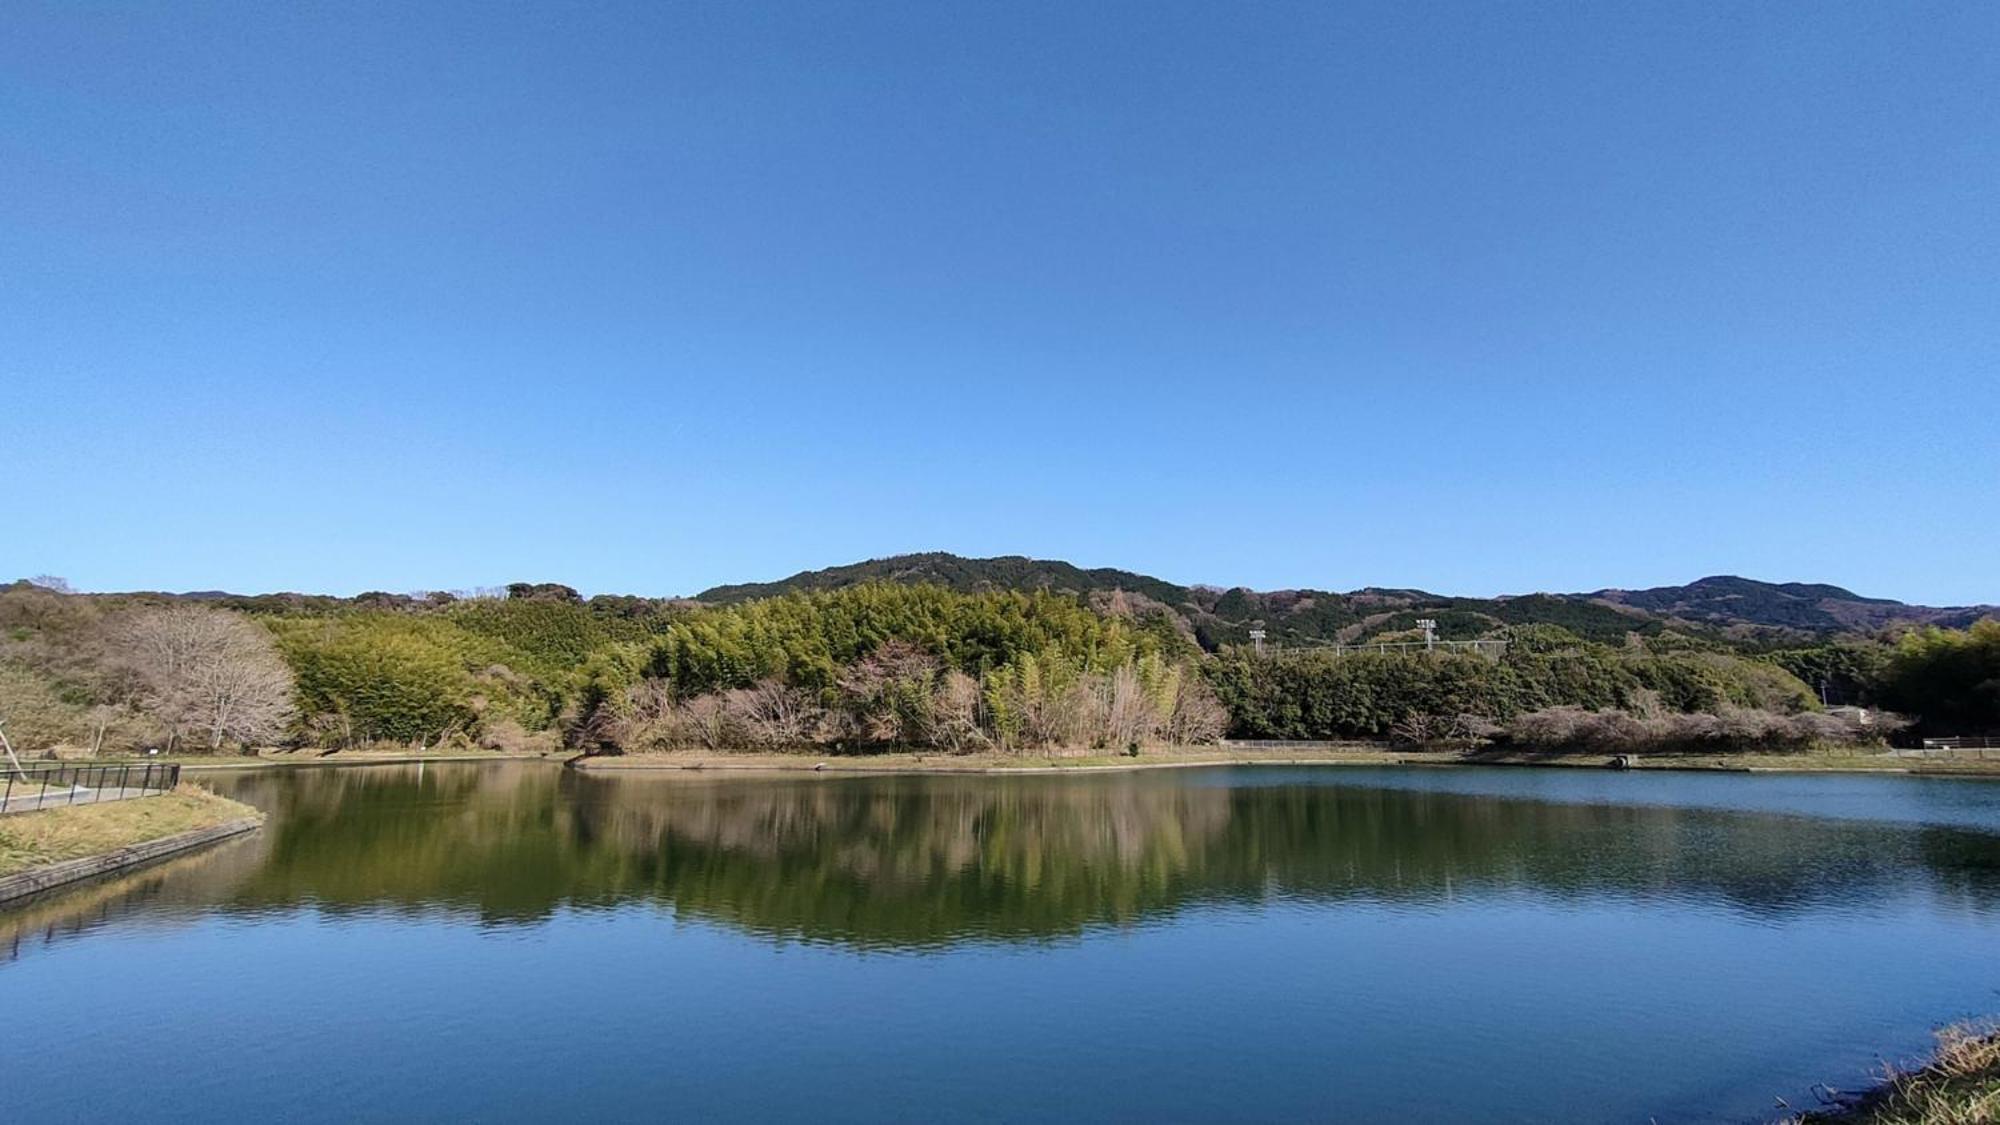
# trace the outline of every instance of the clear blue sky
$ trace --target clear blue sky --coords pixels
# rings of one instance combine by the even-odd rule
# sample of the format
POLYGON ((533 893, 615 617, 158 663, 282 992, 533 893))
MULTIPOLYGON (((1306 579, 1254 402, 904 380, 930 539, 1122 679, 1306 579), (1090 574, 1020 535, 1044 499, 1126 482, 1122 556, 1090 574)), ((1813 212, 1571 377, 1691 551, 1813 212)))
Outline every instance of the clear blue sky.
POLYGON ((1719 572, 1842 583, 1868 594, 1955 604, 2000 598, 2000 4, 950 4, 10 4, 0 19, 0 456, 7 484, 0 578, 49 571, 86 588, 409 590, 546 579, 589 590, 665 594, 910 550, 1029 554, 1257 588, 1405 585, 1469 594, 1662 584, 1719 572))

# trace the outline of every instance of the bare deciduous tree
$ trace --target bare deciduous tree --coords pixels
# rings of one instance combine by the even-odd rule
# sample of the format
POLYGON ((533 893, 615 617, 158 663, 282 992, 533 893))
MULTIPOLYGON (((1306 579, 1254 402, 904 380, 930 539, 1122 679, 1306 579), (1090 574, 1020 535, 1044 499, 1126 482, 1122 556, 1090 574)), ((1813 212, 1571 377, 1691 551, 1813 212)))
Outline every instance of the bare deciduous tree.
POLYGON ((1154 733, 1154 709, 1142 688, 1136 668, 1128 662, 1116 668, 1108 678, 1103 678, 1097 691, 1103 707, 1100 736, 1104 746, 1119 748, 1134 746, 1151 739, 1154 733))
POLYGON ((94 757, 101 753, 107 734, 129 716, 127 710, 123 705, 101 703, 91 707, 86 716, 90 726, 90 741, 89 754, 94 757))
POLYGON ((981 689, 978 681, 962 672, 952 669, 939 678, 932 708, 934 737, 939 744, 952 753, 964 753, 986 745, 989 741, 981 726, 981 689))
POLYGON ((932 686, 941 671, 938 658, 918 646, 892 639, 842 671, 837 684, 858 740, 884 744, 919 745, 929 744, 932 724, 932 686))
POLYGON ((1230 720, 1229 712, 1199 675, 1188 675, 1181 678, 1168 723, 1167 741, 1177 745, 1194 745, 1214 743, 1226 733, 1230 720))
POLYGON ((277 737, 293 715, 293 679, 267 630, 236 614, 213 608, 183 605, 144 612, 133 619, 125 632, 127 655, 145 685, 144 704, 178 737, 183 730, 201 735, 213 751, 229 739, 248 744, 277 737))
POLYGON ((783 748, 808 745, 934 747, 958 754, 988 747, 1069 752, 1091 747, 1210 743, 1223 735, 1230 717, 1205 682, 1185 668, 1154 659, 1127 662, 1097 673, 1052 653, 1046 660, 1025 654, 1015 665, 982 680, 944 664, 940 658, 913 645, 891 641, 842 671, 834 686, 834 703, 822 703, 821 693, 768 678, 751 687, 681 697, 665 680, 647 679, 627 690, 606 735, 614 744, 631 750, 696 748, 714 750, 754 747, 783 748))
POLYGON ((1507 744, 1521 748, 1580 752, 1621 751, 1718 752, 1756 750, 1771 752, 1796 751, 1818 745, 1865 745, 1877 742, 1904 725, 1899 717, 1877 713, 1867 725, 1848 723, 1835 716, 1812 712, 1789 714, 1726 705, 1715 712, 1672 712, 1644 718, 1619 710, 1591 711, 1569 706, 1549 708, 1512 717, 1493 732, 1507 744))
POLYGON ((767 679, 750 688, 729 692, 726 698, 731 710, 737 713, 753 744, 761 747, 780 748, 794 747, 808 741, 819 724, 822 708, 810 693, 786 685, 776 679, 767 679))
POLYGON ((678 706, 682 735, 700 748, 713 751, 732 748, 745 740, 740 731, 739 716, 726 697, 717 694, 693 697, 678 706))

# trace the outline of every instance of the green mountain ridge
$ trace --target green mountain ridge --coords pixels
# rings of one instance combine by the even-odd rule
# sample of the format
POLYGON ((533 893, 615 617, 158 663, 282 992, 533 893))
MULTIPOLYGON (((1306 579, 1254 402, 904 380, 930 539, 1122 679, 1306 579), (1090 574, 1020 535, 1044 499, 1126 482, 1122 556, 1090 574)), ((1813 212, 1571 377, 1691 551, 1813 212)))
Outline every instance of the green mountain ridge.
POLYGON ((803 590, 836 589, 873 581, 935 584, 962 591, 1041 588, 1086 593, 1102 590, 1126 590, 1172 605, 1186 599, 1191 589, 1138 573, 1112 568, 1082 569, 1064 561, 1011 556, 975 559, 939 551, 888 557, 799 573, 778 581, 717 586, 696 595, 694 600, 709 604, 728 604, 803 590))
MULTIPOLYGON (((594 616, 610 621, 646 619, 700 606, 723 607, 800 592, 829 592, 872 583, 928 584, 966 593, 1046 590, 1077 595, 1097 610, 1133 616, 1167 611, 1206 650, 1249 642, 1252 629, 1263 628, 1268 642, 1283 645, 1368 641, 1411 633, 1422 619, 1434 620, 1441 640, 1476 639, 1510 626, 1556 625, 1593 642, 1622 643, 1628 635, 1653 636, 1670 632, 1734 645, 1781 647, 1843 634, 1862 634, 1910 624, 1962 628, 1987 615, 2000 615, 1998 606, 1933 607, 1859 595, 1840 586, 1796 582, 1774 583, 1727 575, 1708 576, 1680 586, 1462 598, 1418 589, 1372 586, 1344 592, 1306 588, 1262 591, 1202 584, 1183 585, 1123 568, 1083 568, 1065 561, 1013 555, 977 559, 941 551, 899 555, 802 572, 778 580, 717 586, 686 599, 601 594, 584 600, 573 588, 555 583, 516 583, 504 590, 510 598, 587 602, 594 616)), ((176 594, 144 593, 123 596, 198 602, 275 615, 324 613, 347 607, 416 610, 452 603, 451 594, 369 592, 351 598, 299 593, 244 595, 208 590, 176 594)))
POLYGON ((695 595, 697 603, 726 604, 798 591, 836 589, 868 582, 931 583, 962 591, 1046 589, 1076 593, 1101 606, 1118 596, 1131 608, 1133 595, 1173 610, 1185 619, 1205 647, 1245 642, 1254 623, 1261 623, 1272 643, 1354 641, 1415 628, 1417 619, 1436 619, 1441 639, 1470 639, 1507 625, 1554 624, 1592 640, 1616 640, 1631 632, 1649 635, 1667 631, 1728 634, 1739 640, 1874 630, 1898 624, 1931 624, 1960 627, 1996 611, 1992 606, 1932 607, 1861 596, 1836 585, 1768 582, 1735 576, 1709 576, 1685 585, 1634 590, 1606 589, 1585 593, 1536 593, 1485 598, 1457 597, 1408 588, 1367 587, 1348 592, 1302 589, 1268 591, 1179 584, 1120 568, 1081 568, 1067 562, 1014 556, 967 558, 942 551, 888 557, 799 573, 777 581, 719 586, 695 595))
POLYGON ((987 560, 935 553, 880 559, 706 592, 699 599, 593 595, 547 581, 457 593, 263 594, 74 593, 53 577, 0 585, 0 715, 29 746, 136 749, 207 732, 207 749, 259 739, 330 748, 385 742, 536 751, 911 746, 1022 750, 1197 743, 1230 731, 1247 738, 1404 737, 1418 741, 1488 737, 1493 722, 1527 723, 1504 736, 1527 744, 1672 745, 1794 746, 1849 731, 1803 715, 1817 702, 1854 702, 1916 717, 1924 733, 2000 733, 1993 701, 2000 618, 1965 630, 1901 632, 1882 623, 1945 623, 1986 613, 1861 598, 1840 587, 1714 576, 1680 587, 1469 598, 1381 587, 1345 592, 1181 585, 1129 571, 1013 556, 987 560), (1268 648, 1417 639, 1425 621, 1445 640, 1505 639, 1505 652, 1259 659, 1246 645, 1255 630, 1268 648), (189 635, 204 659, 258 674, 258 710, 208 691, 251 679, 189 675, 154 654, 189 635))
POLYGON ((1892 599, 1864 597, 1838 586, 1801 583, 1769 583, 1733 576, 1710 576, 1685 585, 1637 590, 1602 590, 1583 596, 1606 603, 1631 607, 1659 616, 1724 625, 1741 624, 1816 632, 1868 630, 1902 622, 1961 627, 1994 610, 1993 606, 1933 607, 1906 604, 1892 599))

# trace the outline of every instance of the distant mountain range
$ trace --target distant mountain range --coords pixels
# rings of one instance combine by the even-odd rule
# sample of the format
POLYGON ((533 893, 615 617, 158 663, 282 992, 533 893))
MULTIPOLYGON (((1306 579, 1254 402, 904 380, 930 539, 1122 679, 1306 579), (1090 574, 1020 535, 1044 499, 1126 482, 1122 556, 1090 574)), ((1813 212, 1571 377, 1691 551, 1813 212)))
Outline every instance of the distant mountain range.
POLYGON ((1601 590, 1582 597, 1676 619, 1722 624, 1742 624, 1813 631, 1869 630, 1900 623, 1918 623, 1962 627, 2000 609, 1991 605, 1967 607, 1933 607, 1909 604, 1890 599, 1863 597, 1838 586, 1800 583, 1775 584, 1734 576, 1710 576, 1686 585, 1636 590, 1601 590))
POLYGON ((1967 625, 2000 607, 1931 607, 1861 596, 1835 585, 1765 582, 1734 576, 1712 576, 1682 586, 1477 598, 1454 597, 1410 589, 1367 588, 1343 593, 1307 589, 1260 592, 1239 587, 1183 586, 1138 573, 1110 568, 1084 569, 1062 561, 1011 556, 977 559, 938 552, 897 556, 800 573, 779 581, 719 586, 697 595, 697 602, 721 604, 805 590, 829 590, 871 581, 938 584, 960 590, 1043 589, 1074 592, 1102 605, 1135 608, 1155 603, 1179 613, 1206 645, 1245 640, 1253 622, 1261 622, 1272 640, 1361 640, 1414 628, 1421 617, 1436 620, 1442 638, 1471 638, 1503 625, 1553 623, 1592 639, 1615 640, 1633 631, 1648 635, 1669 629, 1750 639, 1874 630, 1898 624, 1967 625))
MULTIPOLYGON (((698 594, 691 602, 718 605, 805 591, 837 589, 868 582, 929 583, 964 591, 1043 589, 1075 593, 1103 611, 1131 613, 1163 608, 1176 614, 1204 648, 1248 641, 1251 629, 1262 627, 1271 643, 1355 642, 1411 633, 1422 619, 1436 620, 1440 639, 1475 639, 1507 625, 1555 624, 1589 640, 1618 643, 1629 634, 1653 635, 1669 631, 1755 646, 1782 646, 1842 633, 1866 633, 1900 625, 1966 626, 1986 615, 2000 616, 1997 606, 1934 607, 1866 597, 1833 585, 1764 582, 1735 576, 1706 577, 1682 586, 1474 598, 1442 595, 1416 589, 1371 587, 1345 592, 1304 589, 1264 591, 1203 585, 1184 586, 1136 572, 1015 556, 973 558, 932 551, 806 571, 778 581, 718 586, 698 594)), ((452 596, 371 592, 350 598, 294 593, 240 595, 214 590, 137 596, 194 600, 264 612, 330 611, 345 606, 406 610, 450 602, 452 596)), ((625 616, 690 603, 690 599, 600 595, 591 604, 625 616)), ((580 600, 576 591, 564 585, 519 583, 506 588, 507 596, 580 600)))

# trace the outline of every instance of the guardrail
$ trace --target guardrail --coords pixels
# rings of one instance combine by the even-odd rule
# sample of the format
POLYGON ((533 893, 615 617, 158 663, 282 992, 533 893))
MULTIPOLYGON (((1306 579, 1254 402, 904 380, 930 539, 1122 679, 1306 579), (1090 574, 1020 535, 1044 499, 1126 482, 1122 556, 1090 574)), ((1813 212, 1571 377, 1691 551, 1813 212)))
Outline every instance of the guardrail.
POLYGON ((63 763, 30 763, 18 770, 6 769, 4 784, 0 784, 0 814, 159 795, 170 791, 178 784, 181 766, 170 763, 75 764, 63 763))
POLYGON ((1922 739, 1922 748, 1928 750, 2000 749, 2000 736, 1959 736, 1961 737, 1928 738, 1922 739))
POLYGON ((1894 749, 1891 756, 1902 758, 1963 758, 1979 760, 1991 759, 2000 760, 2000 737, 1976 736, 1972 737, 1924 738, 1919 747, 1894 749))

